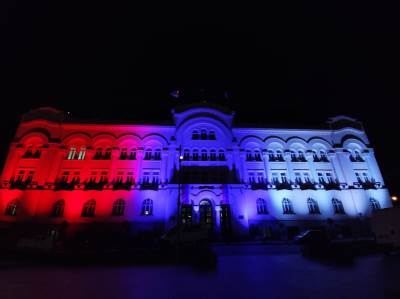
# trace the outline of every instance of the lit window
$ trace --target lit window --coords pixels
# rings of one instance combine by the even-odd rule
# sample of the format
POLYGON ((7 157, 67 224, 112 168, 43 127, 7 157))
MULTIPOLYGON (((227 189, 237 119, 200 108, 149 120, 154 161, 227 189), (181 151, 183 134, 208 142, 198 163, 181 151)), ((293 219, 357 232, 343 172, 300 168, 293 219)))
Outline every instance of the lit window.
POLYGON ((149 216, 153 214, 153 201, 150 199, 145 199, 142 204, 142 210, 141 215, 145 216, 149 216))
POLYGON ((79 152, 78 157, 77 159, 80 160, 84 160, 85 158, 86 151, 86 147, 81 147, 79 152))
POLYGON ((67 156, 67 159, 70 160, 74 160, 76 155, 76 147, 72 146, 74 147, 71 147, 69 152, 67 156))
POLYGON ((224 150, 221 149, 220 151, 219 149, 218 158, 220 161, 225 161, 225 154, 224 150))

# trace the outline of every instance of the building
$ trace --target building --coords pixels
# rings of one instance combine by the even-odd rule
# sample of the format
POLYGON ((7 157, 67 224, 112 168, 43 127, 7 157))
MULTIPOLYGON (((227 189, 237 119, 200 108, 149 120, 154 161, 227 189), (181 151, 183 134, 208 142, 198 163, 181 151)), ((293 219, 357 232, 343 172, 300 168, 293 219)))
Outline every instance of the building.
POLYGON ((215 238, 233 237, 238 238, 267 238, 286 239, 307 228, 324 228, 345 234, 359 233, 373 210, 391 207, 391 201, 371 146, 360 122, 348 117, 340 116, 332 118, 320 129, 257 128, 233 126, 234 112, 208 104, 178 108, 172 111, 173 121, 168 125, 158 125, 97 122, 74 120, 62 112, 51 108, 40 108, 24 115, 11 144, 1 179, 0 200, 0 219, 2 228, 22 227, 58 234, 62 229, 73 235, 91 228, 101 228, 99 233, 123 231, 133 235, 148 231, 160 233, 176 225, 176 218, 179 178, 181 182, 182 222, 184 226, 200 226, 208 229, 215 238))

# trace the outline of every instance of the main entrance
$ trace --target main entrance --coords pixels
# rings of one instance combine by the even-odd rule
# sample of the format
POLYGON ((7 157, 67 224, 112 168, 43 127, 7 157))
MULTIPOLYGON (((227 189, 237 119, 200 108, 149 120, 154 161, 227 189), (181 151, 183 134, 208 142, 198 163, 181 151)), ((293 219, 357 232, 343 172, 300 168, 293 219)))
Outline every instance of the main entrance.
POLYGON ((210 230, 213 228, 213 212, 212 205, 210 201, 206 199, 203 199, 199 204, 200 220, 200 224, 202 228, 206 228, 210 230))

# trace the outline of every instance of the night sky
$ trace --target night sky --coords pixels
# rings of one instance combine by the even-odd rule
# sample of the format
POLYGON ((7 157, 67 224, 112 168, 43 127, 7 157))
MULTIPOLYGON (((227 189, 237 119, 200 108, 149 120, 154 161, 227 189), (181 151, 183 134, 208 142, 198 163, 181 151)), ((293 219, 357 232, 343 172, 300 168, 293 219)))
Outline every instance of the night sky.
POLYGON ((4 2, 0 8, 0 97, 2 102, 0 132, 1 141, 0 155, 3 160, 21 114, 32 108, 48 105, 71 112, 75 117, 129 120, 171 120, 170 109, 177 104, 186 103, 206 97, 209 101, 227 105, 237 111, 236 123, 288 125, 319 125, 329 117, 339 114, 349 115, 362 121, 375 151, 385 179, 392 193, 398 193, 400 156, 396 149, 399 129, 397 102, 400 97, 400 60, 398 8, 378 3, 339 4, 329 1, 294 3, 283 1, 279 4, 258 7, 250 4, 246 6, 222 5, 174 6, 170 3, 161 5, 153 1, 148 7, 140 7, 134 4, 118 4, 112 1, 90 5, 83 2, 62 4, 57 1, 14 1, 4 2), (174 88, 182 88, 184 98, 176 99, 169 95, 174 88), (228 90, 229 98, 223 97, 228 90))

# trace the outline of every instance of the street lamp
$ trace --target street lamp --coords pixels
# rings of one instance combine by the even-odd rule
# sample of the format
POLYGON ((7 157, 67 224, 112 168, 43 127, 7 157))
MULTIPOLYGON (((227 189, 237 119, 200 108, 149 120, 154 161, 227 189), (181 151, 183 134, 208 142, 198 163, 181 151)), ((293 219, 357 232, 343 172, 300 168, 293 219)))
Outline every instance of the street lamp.
POLYGON ((182 155, 182 149, 180 145, 179 150, 179 160, 178 179, 178 190, 177 209, 177 242, 176 247, 177 253, 176 251, 177 257, 177 261, 179 262, 180 249, 181 235, 181 219, 180 215, 181 203, 181 163, 184 158, 182 155))

